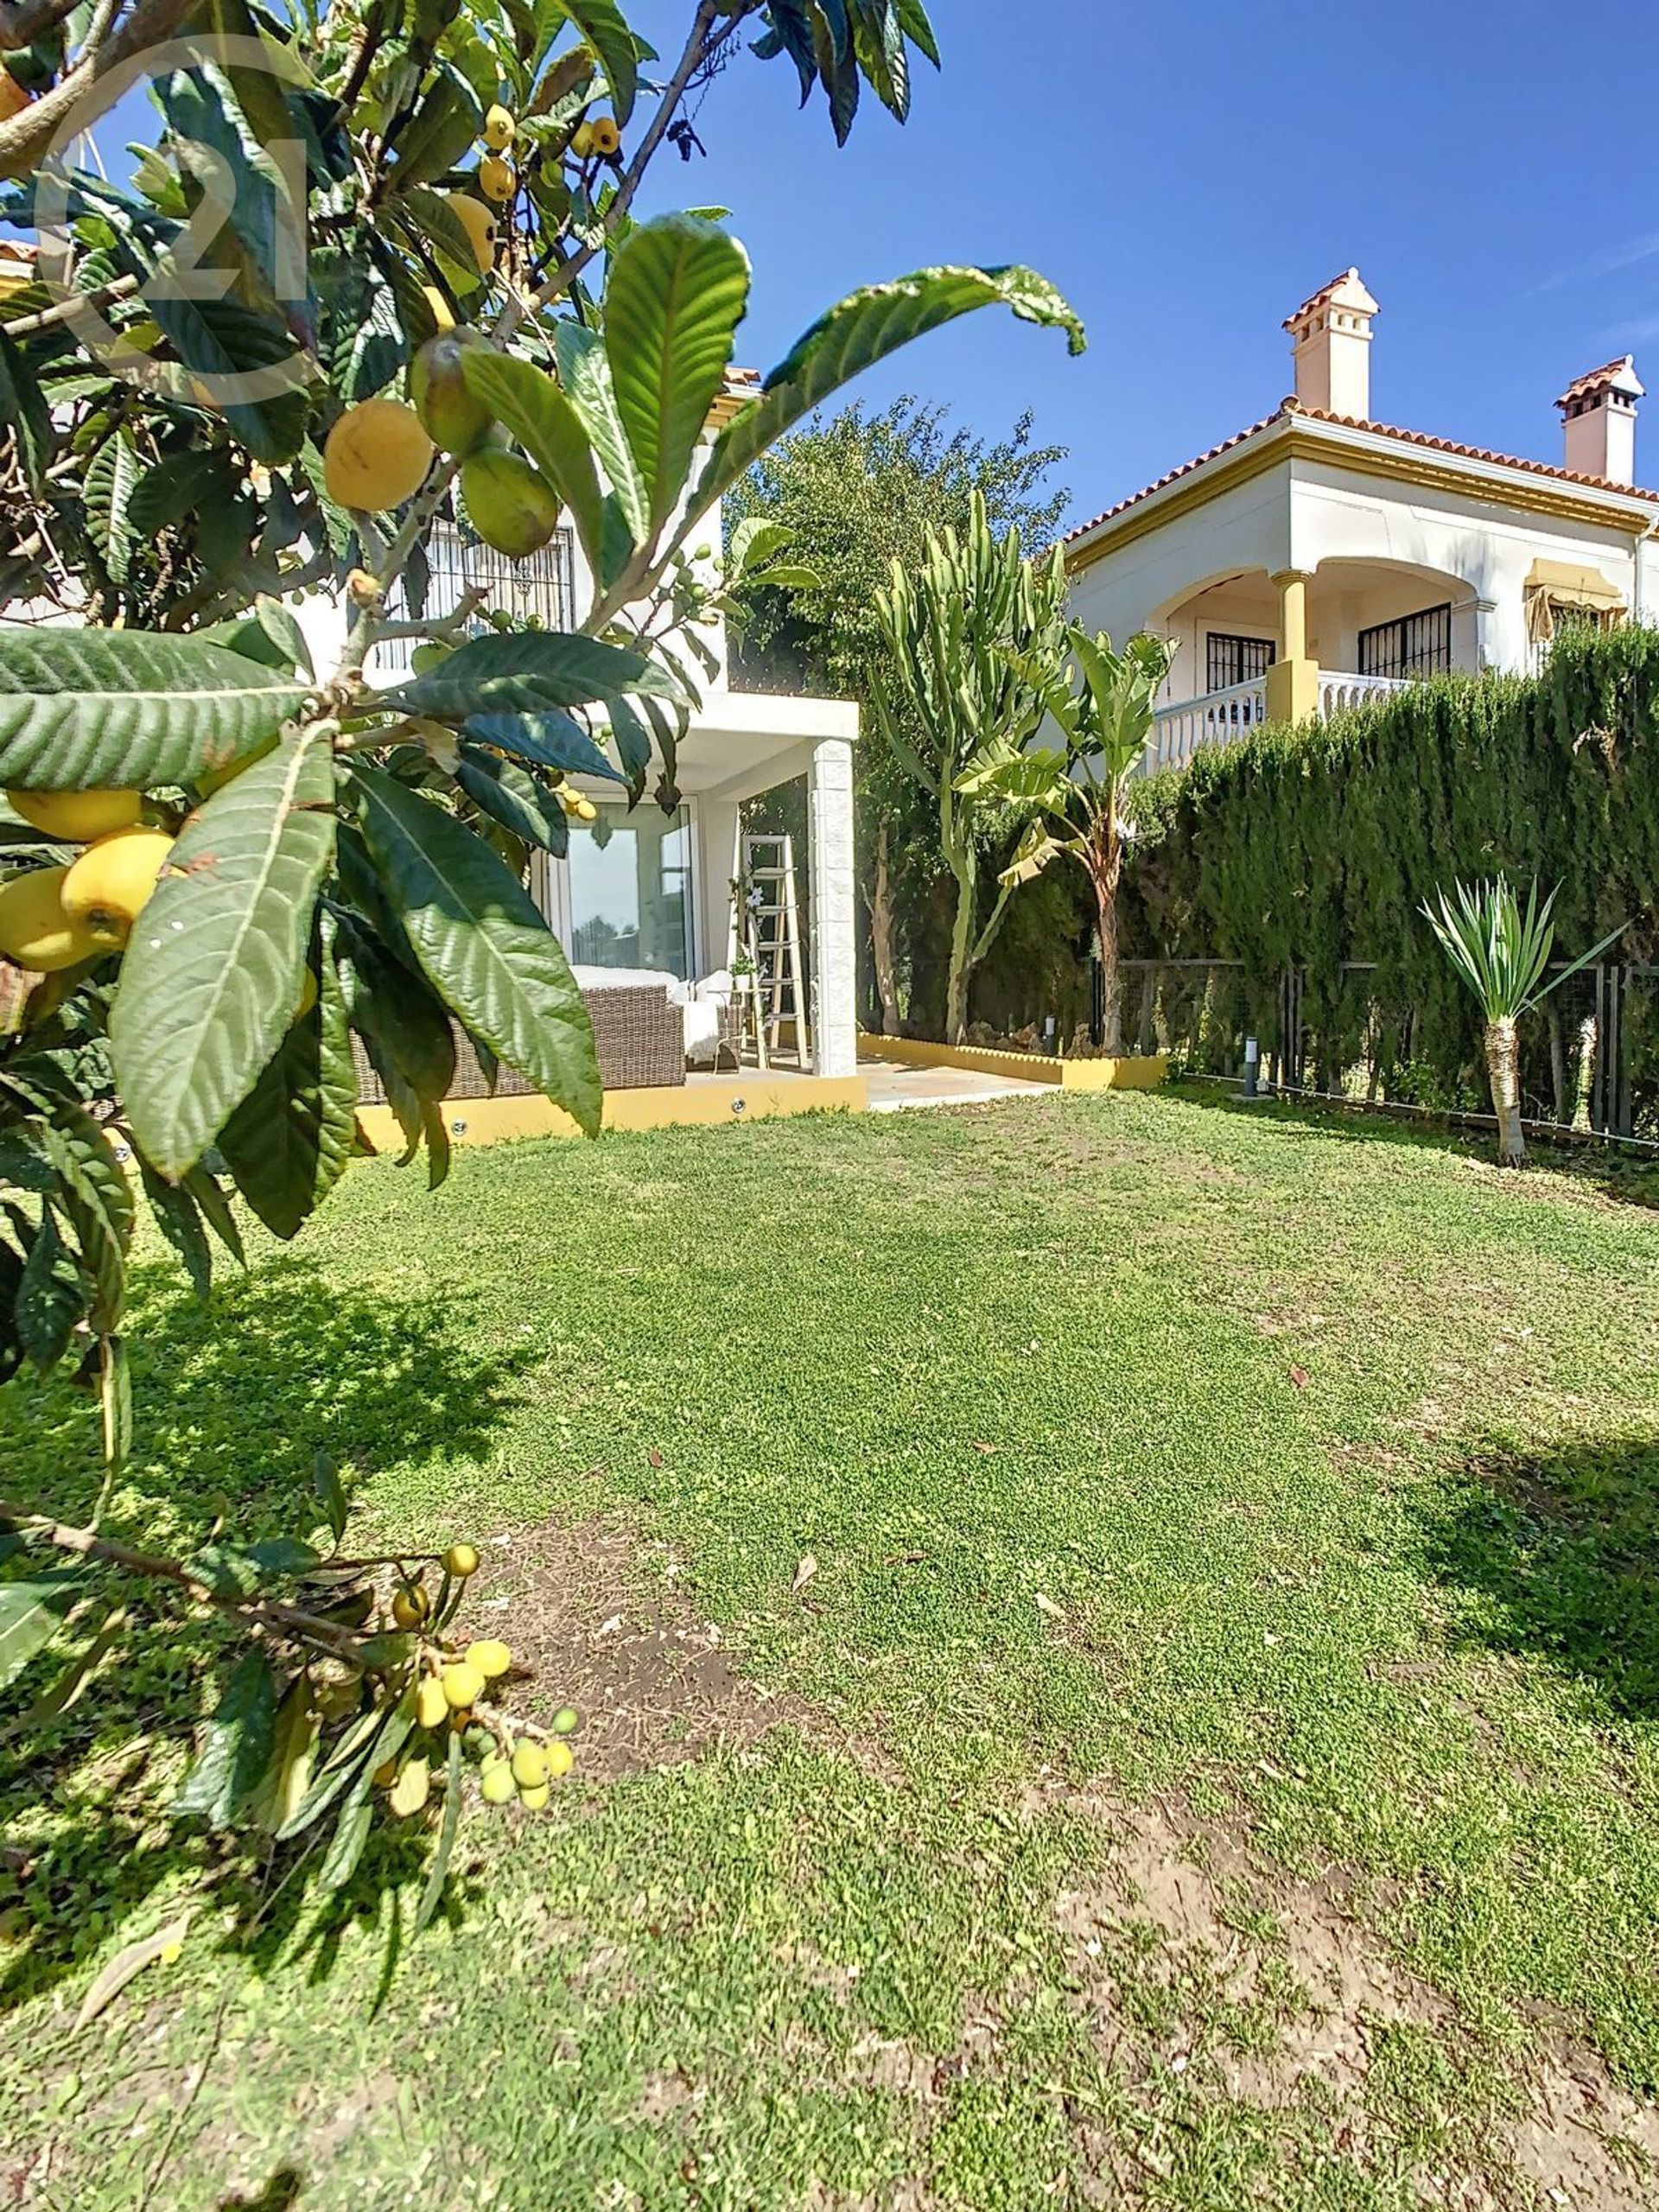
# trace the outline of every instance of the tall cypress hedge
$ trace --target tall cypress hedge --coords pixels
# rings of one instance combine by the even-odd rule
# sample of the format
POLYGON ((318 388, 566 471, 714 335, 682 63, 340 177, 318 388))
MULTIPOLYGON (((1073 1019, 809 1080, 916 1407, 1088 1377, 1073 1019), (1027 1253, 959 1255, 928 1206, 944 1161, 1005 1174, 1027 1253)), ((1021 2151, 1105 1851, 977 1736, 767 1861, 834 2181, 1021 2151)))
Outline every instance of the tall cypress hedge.
POLYGON ((1395 1025, 1400 1033, 1384 1052, 1433 1068, 1449 1093, 1478 1065, 1473 1015, 1421 913, 1421 902, 1454 878, 1497 874, 1559 886, 1557 950, 1569 957, 1622 922, 1629 924, 1620 957, 1652 958, 1659 874, 1659 631, 1633 626, 1611 634, 1567 633, 1539 676, 1437 678, 1325 725, 1267 733, 1199 754, 1186 772, 1149 779, 1134 791, 1137 840, 1125 880, 1127 950, 1160 959, 1221 958, 1242 963, 1247 983, 1261 989, 1293 965, 1303 970, 1316 1063, 1333 1071, 1360 1057, 1360 1038, 1395 1025), (1375 963, 1369 977, 1344 973, 1349 963, 1375 963))

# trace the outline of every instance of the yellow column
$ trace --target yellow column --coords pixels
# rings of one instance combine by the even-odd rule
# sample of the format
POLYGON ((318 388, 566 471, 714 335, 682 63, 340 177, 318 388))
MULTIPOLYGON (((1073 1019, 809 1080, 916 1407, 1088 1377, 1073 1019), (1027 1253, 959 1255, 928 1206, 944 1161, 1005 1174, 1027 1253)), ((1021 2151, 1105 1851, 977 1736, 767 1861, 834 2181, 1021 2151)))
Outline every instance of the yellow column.
POLYGON ((1266 675, 1266 717, 1268 724, 1291 724, 1315 717, 1318 710, 1318 666, 1308 656, 1306 611, 1307 572, 1290 568, 1270 577, 1281 594, 1280 631, 1277 658, 1266 675))

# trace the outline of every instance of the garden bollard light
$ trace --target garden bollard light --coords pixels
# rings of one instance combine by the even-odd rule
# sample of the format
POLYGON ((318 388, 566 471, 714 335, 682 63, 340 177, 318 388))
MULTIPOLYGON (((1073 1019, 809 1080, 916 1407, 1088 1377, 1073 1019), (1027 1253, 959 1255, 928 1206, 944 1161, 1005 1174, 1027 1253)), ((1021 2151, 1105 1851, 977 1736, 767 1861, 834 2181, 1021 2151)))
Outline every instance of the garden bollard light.
POLYGON ((1244 1041, 1243 1096, 1250 1100, 1258 1096, 1259 1046, 1257 1039, 1253 1035, 1248 1035, 1244 1041))
POLYGON ((1045 1051, 1050 1056, 1053 1056, 1057 1049, 1057 1019, 1052 1014, 1044 1018, 1042 1035, 1045 1051))

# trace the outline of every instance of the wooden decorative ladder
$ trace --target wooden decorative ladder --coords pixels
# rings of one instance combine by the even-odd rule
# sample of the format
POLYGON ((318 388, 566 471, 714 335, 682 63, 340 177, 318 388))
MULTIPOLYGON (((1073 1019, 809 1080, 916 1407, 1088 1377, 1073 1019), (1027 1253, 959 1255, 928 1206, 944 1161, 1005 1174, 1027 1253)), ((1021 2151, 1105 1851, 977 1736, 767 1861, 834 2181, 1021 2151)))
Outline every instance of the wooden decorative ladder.
POLYGON ((746 833, 742 837, 740 879, 734 887, 732 942, 753 963, 753 988, 747 997, 746 1030, 753 1035, 759 1066, 765 1071, 779 1052, 783 1022, 793 1020, 797 1063, 803 1068, 810 1064, 810 1043, 791 836, 786 834, 746 833))

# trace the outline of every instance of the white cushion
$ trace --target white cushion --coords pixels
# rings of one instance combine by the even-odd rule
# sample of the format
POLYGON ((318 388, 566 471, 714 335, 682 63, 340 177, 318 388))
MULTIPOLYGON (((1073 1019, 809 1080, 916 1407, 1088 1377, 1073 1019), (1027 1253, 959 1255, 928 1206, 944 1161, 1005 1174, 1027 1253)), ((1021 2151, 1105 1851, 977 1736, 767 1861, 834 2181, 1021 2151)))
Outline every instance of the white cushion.
POLYGON ((717 1055, 720 1036, 720 1007, 714 1002, 694 999, 685 1003, 683 1008, 685 1055, 688 1059, 698 1063, 714 1061, 717 1055))

